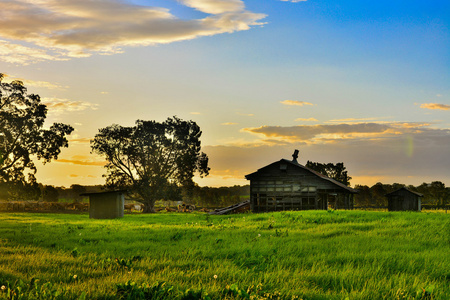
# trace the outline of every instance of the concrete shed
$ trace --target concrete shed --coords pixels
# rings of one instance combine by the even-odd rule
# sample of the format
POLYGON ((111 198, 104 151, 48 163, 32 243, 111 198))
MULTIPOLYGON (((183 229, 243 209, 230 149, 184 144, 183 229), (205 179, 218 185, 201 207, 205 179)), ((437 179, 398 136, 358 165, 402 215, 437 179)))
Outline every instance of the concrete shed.
POLYGON ((89 217, 95 219, 107 219, 122 218, 124 215, 124 209, 125 191, 121 190, 122 191, 113 191, 93 193, 85 193, 81 195, 85 196, 89 196, 89 217))
POLYGON ((421 211, 421 199, 423 196, 421 193, 414 192, 404 187, 392 192, 385 195, 388 199, 388 211, 421 211))

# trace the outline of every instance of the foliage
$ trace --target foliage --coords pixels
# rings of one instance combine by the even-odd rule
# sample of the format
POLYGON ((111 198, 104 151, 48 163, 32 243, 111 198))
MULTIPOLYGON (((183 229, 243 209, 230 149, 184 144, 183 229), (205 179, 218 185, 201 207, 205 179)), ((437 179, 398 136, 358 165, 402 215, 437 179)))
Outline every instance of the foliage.
POLYGON ((6 296, 5 298, 9 300, 24 300, 35 299, 56 300, 75 299, 80 300, 84 300, 86 295, 83 291, 79 296, 72 295, 67 289, 58 287, 50 282, 47 282, 42 284, 39 282, 40 280, 33 277, 28 284, 20 280, 19 280, 12 284, 10 282, 6 282, 4 286, 3 284, 0 291, 0 298, 4 298, 1 296, 6 296))
MULTIPOLYGON (((450 294, 449 278, 450 262, 448 247, 450 240, 450 221, 446 213, 434 213, 343 211, 303 211, 219 216, 215 215, 170 213, 128 215, 118 220, 92 220, 87 215, 0 213, 0 285, 13 286, 16 281, 30 282, 31 278, 39 278, 38 287, 50 282, 52 291, 71 292, 65 299, 76 299, 85 291, 87 299, 117 299, 119 294, 125 299, 152 299, 139 297, 141 292, 165 295, 167 299, 268 299, 367 299, 447 299, 450 294)), ((6 292, 0 292, 0 299, 6 298, 6 292)))
POLYGON ((342 183, 347 186, 350 186, 350 181, 353 177, 348 176, 348 171, 347 173, 346 168, 342 162, 340 163, 332 164, 334 163, 326 163, 326 164, 315 162, 307 161, 306 167, 311 169, 326 176, 335 180, 342 183))
POLYGON ((249 198, 250 190, 250 186, 248 185, 243 186, 219 187, 202 187, 195 185, 192 189, 189 196, 184 196, 183 200, 189 203, 193 203, 198 206, 203 207, 224 207, 241 202, 249 198))
POLYGON ((58 193, 58 191, 54 186, 48 185, 42 187, 42 197, 43 201, 48 202, 58 202, 59 191, 58 193))
POLYGON ((208 175, 209 171, 208 164, 208 158, 206 154, 200 153, 201 145, 200 139, 201 133, 199 126, 194 121, 184 121, 174 116, 161 123, 154 121, 147 121, 137 120, 135 127, 123 127, 119 125, 113 125, 99 130, 99 132, 91 142, 92 151, 105 157, 108 162, 106 166, 107 171, 106 178, 107 186, 111 188, 129 188, 139 196, 146 205, 145 208, 148 213, 153 211, 155 201, 163 199, 172 200, 181 200, 181 186, 187 186, 192 185, 192 179, 195 172, 199 172, 200 176, 208 175))
POLYGON ((71 126, 60 123, 55 123, 48 129, 43 128, 47 113, 47 109, 45 105, 41 103, 39 95, 31 94, 27 94, 27 90, 21 81, 13 81, 9 84, 2 81, 5 75, 0 73, 0 181, 23 182, 35 182, 36 167, 32 159, 32 155, 46 163, 53 159, 57 159, 62 147, 68 147, 68 142, 66 136, 70 134, 73 130, 71 126), (29 171, 28 176, 23 173, 27 170, 29 171))
POLYGON ((449 203, 450 197, 450 189, 444 186, 446 185, 438 180, 431 183, 424 183, 418 186, 406 186, 403 184, 396 183, 392 184, 384 184, 379 182, 371 187, 364 185, 356 185, 355 188, 360 192, 355 195, 355 205, 364 207, 366 206, 383 207, 387 207, 387 199, 385 195, 401 188, 405 187, 414 192, 422 194, 422 205, 431 205, 431 206, 444 208, 449 203))

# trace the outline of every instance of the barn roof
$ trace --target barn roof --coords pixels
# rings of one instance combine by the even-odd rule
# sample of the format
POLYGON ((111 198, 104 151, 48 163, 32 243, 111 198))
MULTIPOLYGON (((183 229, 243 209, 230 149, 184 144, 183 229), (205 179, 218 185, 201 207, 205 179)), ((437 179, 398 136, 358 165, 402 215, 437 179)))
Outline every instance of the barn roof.
POLYGON ((402 190, 404 190, 411 193, 416 195, 420 197, 424 197, 422 196, 424 195, 417 192, 415 192, 405 187, 403 187, 401 188, 396 190, 385 195, 386 196, 392 195, 397 193, 398 192, 402 190))
POLYGON ((248 180, 249 180, 255 175, 256 175, 261 172, 264 172, 264 169, 270 167, 275 164, 285 163, 305 170, 317 176, 324 180, 328 181, 337 186, 341 188, 346 190, 351 193, 358 193, 358 191, 354 189, 349 187, 342 183, 326 176, 322 174, 304 166, 300 164, 296 161, 287 160, 285 159, 281 159, 281 160, 268 165, 259 169, 255 172, 247 175, 244 177, 248 180))
POLYGON ((118 190, 116 191, 105 191, 99 192, 83 193, 79 195, 82 196, 88 196, 95 195, 110 194, 114 194, 118 193, 119 194, 123 194, 127 193, 127 190, 118 190))

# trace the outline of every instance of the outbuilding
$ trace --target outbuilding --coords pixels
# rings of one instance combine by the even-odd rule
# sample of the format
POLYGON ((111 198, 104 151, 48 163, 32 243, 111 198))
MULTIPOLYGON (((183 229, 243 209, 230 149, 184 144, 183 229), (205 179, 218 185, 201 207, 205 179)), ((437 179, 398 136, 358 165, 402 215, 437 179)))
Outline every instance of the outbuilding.
POLYGON ((85 193, 81 196, 89 196, 89 217, 95 219, 107 219, 122 218, 124 215, 124 205, 125 195, 126 191, 123 190, 119 191, 112 191, 92 193, 85 193))
POLYGON ((412 191, 404 187, 385 195, 388 199, 388 211, 421 211, 421 199, 423 196, 422 194, 412 191))
POLYGON ((336 209, 353 209, 353 196, 357 191, 337 181, 297 163, 298 151, 297 149, 293 156, 293 160, 282 159, 257 170, 256 172, 246 175, 246 179, 250 181, 250 206, 252 212, 262 212, 292 210, 314 210, 312 209, 326 210, 330 207, 336 209))

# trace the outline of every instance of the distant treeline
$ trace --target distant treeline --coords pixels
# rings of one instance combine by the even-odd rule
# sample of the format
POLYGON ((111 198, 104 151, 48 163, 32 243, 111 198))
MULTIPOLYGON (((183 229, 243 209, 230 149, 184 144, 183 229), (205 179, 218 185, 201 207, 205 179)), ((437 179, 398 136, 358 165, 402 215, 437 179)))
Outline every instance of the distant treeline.
POLYGON ((355 187, 359 192, 354 198, 355 207, 387 207, 388 204, 385 195, 398 189, 405 187, 414 192, 422 194, 422 205, 429 207, 440 207, 444 208, 445 206, 450 204, 450 188, 445 186, 445 184, 439 181, 435 181, 431 183, 423 183, 418 186, 406 185, 397 183, 391 184, 386 184, 378 183, 370 187, 363 185, 356 185, 355 187))
MULTIPOLYGON (((92 186, 85 186, 74 184, 70 188, 56 187, 50 185, 34 184, 8 183, 0 183, 0 200, 11 201, 17 200, 26 201, 65 202, 80 202, 87 201, 89 198, 80 196, 80 194, 94 192, 99 192, 104 191, 104 186, 100 185, 92 186)), ((245 200, 249 198, 250 189, 249 184, 245 186, 219 187, 204 187, 194 186, 183 192, 183 201, 201 207, 221 207, 231 205, 245 200)), ((164 205, 168 205, 170 202, 160 201, 164 205)))
POLYGON ((36 183, 34 184, 24 184, 20 182, 0 182, 0 200, 9 201, 33 201, 56 202, 80 202, 87 201, 89 198, 80 196, 79 194, 91 192, 99 192, 103 190, 103 186, 99 185, 93 186, 85 186, 74 184, 70 188, 60 187, 55 187, 51 185, 44 185, 36 183))
MULTIPOLYGON (((406 185, 397 183, 391 184, 386 184, 378 183, 370 187, 365 185, 356 185, 355 188, 360 192, 354 196, 354 203, 355 207, 387 207, 387 199, 385 195, 398 189, 404 187, 423 195, 422 200, 422 205, 429 207, 444 207, 450 205, 450 187, 446 187, 445 184, 439 181, 435 181, 431 183, 424 183, 418 186, 406 185)), ((102 185, 91 186, 84 186, 75 184, 68 188, 40 184, 26 185, 9 183, 0 183, 0 200, 29 200, 51 202, 80 202, 87 201, 87 197, 80 197, 81 193, 99 192, 105 189, 102 185)), ((187 203, 194 204, 199 207, 225 207, 249 199, 250 189, 249 185, 240 186, 236 185, 231 187, 201 187, 196 185, 183 192, 183 201, 187 203)), ((164 201, 158 203, 169 203, 164 201)))
POLYGON ((189 192, 185 192, 183 197, 185 202, 191 203, 197 206, 202 207, 223 207, 238 203, 249 199, 250 191, 250 185, 240 186, 236 185, 231 187, 202 187, 196 186, 192 188, 189 192))

